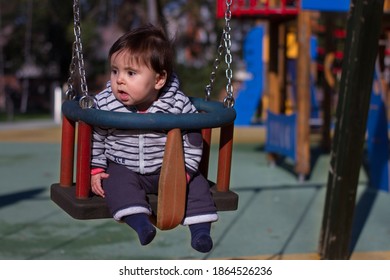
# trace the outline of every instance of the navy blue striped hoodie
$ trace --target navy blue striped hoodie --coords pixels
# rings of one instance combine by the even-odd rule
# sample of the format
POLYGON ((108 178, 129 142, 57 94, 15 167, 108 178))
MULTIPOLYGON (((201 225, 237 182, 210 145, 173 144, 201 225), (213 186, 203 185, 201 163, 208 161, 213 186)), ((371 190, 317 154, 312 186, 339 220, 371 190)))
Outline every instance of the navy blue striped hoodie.
MULTIPOLYGON (((154 174, 158 173, 161 167, 163 158, 166 139, 166 134, 162 132, 135 130, 123 130, 101 127, 94 127, 92 142, 92 155, 91 168, 106 168, 108 160, 121 164, 133 171, 142 174, 154 174)), ((172 77, 161 90, 159 98, 149 108, 145 113, 167 113, 171 114, 192 113, 197 113, 196 109, 192 104, 187 96, 180 91, 178 79, 176 75, 172 75, 172 77)), ((183 144, 185 159, 186 170, 190 175, 197 171, 202 155, 202 138, 200 132, 194 132, 190 133, 183 133, 183 144)), ((119 112, 137 113, 136 108, 132 106, 125 106, 114 97, 110 83, 108 81, 106 89, 95 96, 96 109, 119 112)))

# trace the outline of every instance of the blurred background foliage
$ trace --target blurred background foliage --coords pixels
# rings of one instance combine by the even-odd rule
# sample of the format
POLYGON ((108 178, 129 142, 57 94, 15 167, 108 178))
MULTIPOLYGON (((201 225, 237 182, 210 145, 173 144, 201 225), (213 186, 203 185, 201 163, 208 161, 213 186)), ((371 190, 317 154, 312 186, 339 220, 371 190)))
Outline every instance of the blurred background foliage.
MULTIPOLYGON (((223 19, 216 19, 216 0, 189 1, 181 0, 80 0, 82 39, 88 86, 91 93, 96 93, 103 88, 107 79, 107 52, 112 43, 126 30, 150 22, 163 25, 170 37, 175 40, 177 69, 184 93, 193 96, 202 97, 205 93, 204 88, 208 83, 224 23, 223 19)), ((0 75, 1 79, 0 96, 0 112, 4 113, 7 109, 5 86, 11 87, 11 101, 14 112, 39 111, 51 111, 53 85, 63 85, 67 83, 74 39, 73 26, 73 12, 72 1, 44 0, 0 0, 0 75), (9 86, 8 79, 12 79, 16 85, 9 86)), ((215 90, 211 98, 218 99, 218 92, 223 90, 225 82, 224 72, 221 68, 217 74, 215 90)))

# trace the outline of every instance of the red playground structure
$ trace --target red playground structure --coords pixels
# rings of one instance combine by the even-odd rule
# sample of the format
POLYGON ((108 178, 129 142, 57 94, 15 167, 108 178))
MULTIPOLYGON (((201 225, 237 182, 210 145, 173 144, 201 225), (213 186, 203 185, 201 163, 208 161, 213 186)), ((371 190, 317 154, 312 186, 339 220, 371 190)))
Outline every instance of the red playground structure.
MULTIPOLYGON (((231 10, 233 16, 237 17, 242 16, 254 16, 259 17, 266 16, 264 17, 279 16, 289 16, 287 15, 295 16, 298 14, 300 5, 300 0, 237 0, 233 1, 231 10)), ((226 5, 224 0, 217 0, 217 17, 219 18, 223 17, 226 9, 225 8, 226 5)))

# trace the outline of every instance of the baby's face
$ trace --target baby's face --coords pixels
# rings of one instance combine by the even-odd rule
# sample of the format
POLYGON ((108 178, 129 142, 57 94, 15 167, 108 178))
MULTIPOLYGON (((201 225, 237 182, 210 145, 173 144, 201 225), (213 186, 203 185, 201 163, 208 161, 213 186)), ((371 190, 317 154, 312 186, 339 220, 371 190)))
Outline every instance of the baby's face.
POLYGON ((111 73, 110 77, 112 90, 115 97, 126 106, 136 106, 139 111, 146 111, 158 97, 159 90, 163 87, 166 81, 166 75, 162 75, 154 71, 147 65, 144 64, 139 60, 132 59, 131 53, 127 51, 118 51, 111 56, 111 73))

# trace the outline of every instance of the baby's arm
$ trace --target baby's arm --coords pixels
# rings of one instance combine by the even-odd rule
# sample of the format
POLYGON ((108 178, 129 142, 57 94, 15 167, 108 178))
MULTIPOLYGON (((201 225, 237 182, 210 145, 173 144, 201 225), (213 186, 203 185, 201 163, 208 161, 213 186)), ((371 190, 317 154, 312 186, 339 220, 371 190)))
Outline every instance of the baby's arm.
POLYGON ((98 127, 94 127, 92 139, 92 147, 91 170, 91 189, 93 193, 99 196, 104 197, 106 196, 102 187, 102 180, 108 178, 108 174, 105 171, 107 165, 106 158, 104 152, 105 151, 104 146, 104 140, 107 134, 107 131, 103 129, 98 127))
POLYGON ((186 172, 187 182, 189 182, 194 173, 196 173, 198 170, 202 155, 203 140, 200 131, 190 131, 185 134, 183 138, 183 144, 185 160, 186 172))

